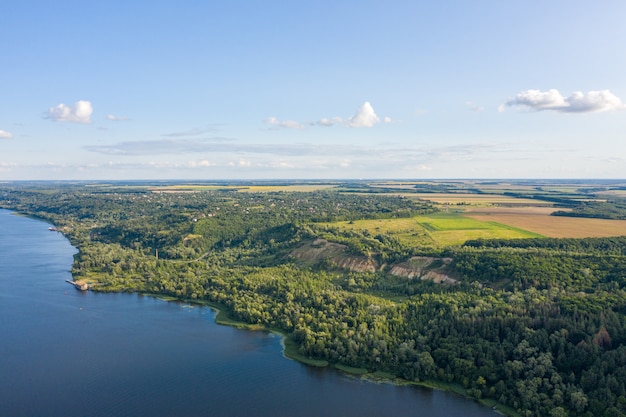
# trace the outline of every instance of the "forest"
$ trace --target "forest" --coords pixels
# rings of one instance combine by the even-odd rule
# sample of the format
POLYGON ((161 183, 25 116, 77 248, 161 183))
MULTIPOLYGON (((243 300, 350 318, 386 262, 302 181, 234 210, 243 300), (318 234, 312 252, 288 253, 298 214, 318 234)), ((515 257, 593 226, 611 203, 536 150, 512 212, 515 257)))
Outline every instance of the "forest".
POLYGON ((135 292, 208 302, 224 309, 234 320, 282 332, 303 356, 342 369, 386 375, 390 379, 448 387, 514 416, 626 416, 626 237, 571 239, 544 238, 471 240, 463 244, 439 248, 412 246, 383 233, 333 228, 327 222, 411 217, 437 212, 438 208, 429 202, 359 186, 304 192, 263 191, 241 192, 225 189, 166 192, 146 186, 138 187, 73 183, 6 183, 0 185, 0 207, 52 222, 79 250, 71 271, 75 279, 89 282, 93 291, 135 292), (450 279, 441 283, 427 277, 444 275, 450 279), (409 269, 414 275, 393 272, 409 269))
POLYGON ((626 200, 617 198, 613 198, 606 201, 585 201, 572 205, 572 211, 556 211, 553 215, 559 216, 582 217, 626 220, 626 200))

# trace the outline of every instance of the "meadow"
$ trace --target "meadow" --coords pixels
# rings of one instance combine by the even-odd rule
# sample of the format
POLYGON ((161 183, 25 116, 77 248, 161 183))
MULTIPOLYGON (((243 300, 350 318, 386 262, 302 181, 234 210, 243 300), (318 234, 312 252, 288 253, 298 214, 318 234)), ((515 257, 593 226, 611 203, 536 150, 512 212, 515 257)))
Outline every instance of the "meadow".
POLYGON ((439 213, 426 216, 418 216, 410 218, 345 221, 321 224, 325 226, 334 227, 346 230, 356 230, 367 231, 373 235, 382 234, 387 234, 394 237, 403 244, 409 246, 430 246, 443 247, 461 244, 468 240, 483 238, 488 239, 508 239, 542 237, 540 233, 536 233, 493 221, 482 221, 463 216, 461 213, 439 213))

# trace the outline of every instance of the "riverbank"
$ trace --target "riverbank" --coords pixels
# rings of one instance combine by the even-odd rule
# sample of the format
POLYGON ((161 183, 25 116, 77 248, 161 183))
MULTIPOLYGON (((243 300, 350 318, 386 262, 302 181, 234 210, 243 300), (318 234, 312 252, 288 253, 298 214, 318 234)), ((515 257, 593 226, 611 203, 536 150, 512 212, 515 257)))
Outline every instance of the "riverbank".
POLYGON ((239 329, 251 331, 261 331, 273 333, 280 336, 284 357, 306 365, 321 368, 330 367, 348 376, 374 383, 387 383, 400 386, 413 386, 451 393, 476 402, 493 410, 507 417, 522 417, 517 411, 491 399, 478 399, 471 397, 462 385, 433 380, 415 381, 407 380, 383 371, 370 371, 364 368, 357 368, 340 364, 332 364, 325 360, 311 359, 301 354, 297 344, 290 335, 279 329, 243 322, 232 317, 225 305, 205 300, 189 299, 184 299, 152 293, 141 293, 141 295, 155 297, 164 301, 179 302, 210 308, 215 311, 215 323, 222 325, 229 326, 239 329))
MULTIPOLYGON (((396 385, 413 385, 456 394, 485 405, 492 409, 495 405, 497 410, 511 417, 519 417, 513 410, 507 410, 494 402, 481 401, 471 397, 463 387, 436 381, 412 381, 404 380, 392 374, 379 371, 373 371, 362 368, 355 368, 340 364, 332 364, 325 360, 313 359, 306 357, 299 352, 299 347, 290 334, 286 333, 279 329, 242 322, 233 317, 226 306, 205 300, 193 299, 180 299, 176 297, 165 296, 161 294, 144 292, 143 295, 154 297, 168 301, 182 302, 209 307, 216 311, 215 320, 217 324, 255 331, 266 331, 281 335, 281 344, 283 348, 283 356, 306 365, 320 368, 331 367, 342 373, 352 377, 378 383, 388 383, 396 385)), ((91 284, 104 280, 105 273, 91 271, 86 275, 80 275, 83 280, 91 284)), ((110 291, 111 287, 93 288, 97 292, 137 292, 137 289, 118 285, 110 291)), ((77 240, 71 232, 66 237, 74 247, 80 249, 85 243, 77 240)), ((42 219, 31 216, 25 216, 41 221, 42 219)))

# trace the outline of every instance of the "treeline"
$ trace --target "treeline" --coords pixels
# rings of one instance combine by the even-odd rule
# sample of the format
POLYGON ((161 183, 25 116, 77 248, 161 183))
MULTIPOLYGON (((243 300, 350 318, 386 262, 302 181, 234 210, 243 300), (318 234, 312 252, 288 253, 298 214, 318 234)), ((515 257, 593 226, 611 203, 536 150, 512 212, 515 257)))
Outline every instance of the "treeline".
POLYGON ((611 201, 597 201, 581 202, 573 207, 570 211, 556 211, 551 215, 558 216, 577 217, 598 218, 618 220, 626 220, 626 200, 616 199, 611 201))
POLYGON ((626 236, 618 236, 616 237, 590 238, 575 239, 571 238, 530 238, 510 240, 501 239, 481 240, 472 240, 465 242, 463 246, 469 248, 512 248, 535 249, 545 249, 562 252, 606 255, 611 255, 626 256, 626 236))

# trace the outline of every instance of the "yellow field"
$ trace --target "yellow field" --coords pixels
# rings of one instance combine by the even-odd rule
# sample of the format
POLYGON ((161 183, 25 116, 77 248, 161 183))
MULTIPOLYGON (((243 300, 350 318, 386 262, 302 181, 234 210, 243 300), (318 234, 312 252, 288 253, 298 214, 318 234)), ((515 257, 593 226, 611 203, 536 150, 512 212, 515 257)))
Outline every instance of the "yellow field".
POLYGON ((597 194, 604 196, 609 196, 622 198, 626 198, 626 190, 611 190, 609 191, 604 191, 597 194))
POLYGON ((529 207, 519 208, 497 207, 489 208, 470 208, 464 212, 464 216, 481 221, 492 221, 541 234, 548 237, 568 237, 572 238, 617 236, 626 235, 626 220, 612 220, 554 216, 549 215, 556 209, 545 207, 529 207))
POLYGON ((548 202, 532 199, 517 198, 503 195, 485 194, 473 194, 469 193, 465 194, 455 193, 418 193, 416 194, 403 194, 407 197, 418 198, 440 204, 445 204, 447 203, 453 205, 459 204, 470 205, 480 205, 480 206, 497 204, 520 205, 547 206, 552 204, 548 202))
POLYGON ((336 187, 335 185, 323 184, 300 184, 296 185, 244 185, 240 186, 232 185, 180 185, 170 186, 152 187, 150 191, 157 192, 187 192, 213 190, 231 190, 241 192, 311 192, 329 189, 336 187))
POLYGON ((273 186, 267 185, 253 186, 243 187, 239 189, 239 192, 312 192, 317 191, 324 190, 337 187, 334 185, 330 185, 303 184, 299 185, 291 185, 273 186))

